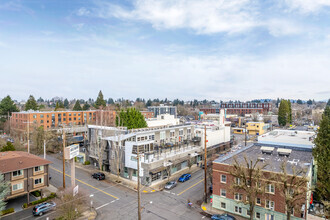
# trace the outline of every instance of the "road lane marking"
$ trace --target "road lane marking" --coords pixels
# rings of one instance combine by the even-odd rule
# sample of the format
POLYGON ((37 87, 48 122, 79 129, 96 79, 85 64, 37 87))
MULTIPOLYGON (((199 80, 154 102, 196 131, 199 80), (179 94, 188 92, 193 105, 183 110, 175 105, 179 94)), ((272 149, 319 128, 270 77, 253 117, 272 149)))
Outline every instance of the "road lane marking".
MULTIPOLYGON (((110 204, 110 202, 105 204, 104 204, 94 209, 96 209, 97 210, 104 207, 105 206, 110 204)), ((114 199, 113 201, 115 201, 114 199)))
POLYGON ((189 187, 181 192, 177 194, 179 196, 188 190, 195 186, 205 180, 203 179, 193 185, 189 187))
MULTIPOLYGON (((107 195, 116 199, 120 199, 119 198, 113 195, 111 195, 111 194, 104 191, 89 184, 85 182, 78 179, 75 179, 75 180, 84 184, 103 193, 107 195)), ((50 166, 50 168, 58 172, 63 173, 63 172, 57 169, 50 166)), ((66 174, 65 174, 66 176, 71 177, 70 175, 66 174)))

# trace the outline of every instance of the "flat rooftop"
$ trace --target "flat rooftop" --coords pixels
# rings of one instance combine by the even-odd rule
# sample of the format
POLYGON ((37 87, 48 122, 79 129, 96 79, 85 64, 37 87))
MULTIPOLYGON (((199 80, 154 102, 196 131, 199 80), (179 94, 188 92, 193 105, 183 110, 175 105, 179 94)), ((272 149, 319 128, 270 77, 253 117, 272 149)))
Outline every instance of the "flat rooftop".
POLYGON ((234 162, 234 157, 236 157, 238 162, 244 164, 244 157, 246 157, 254 162, 260 160, 259 165, 268 164, 264 170, 275 172, 282 172, 280 167, 283 162, 286 163, 287 170, 288 174, 292 174, 292 166, 296 167, 296 170, 304 170, 306 173, 311 166, 313 158, 311 151, 303 150, 297 150, 288 148, 274 147, 268 147, 256 145, 250 145, 252 146, 245 147, 229 155, 224 157, 220 157, 214 161, 214 162, 232 165, 234 162))
POLYGON ((286 130, 279 130, 277 129, 262 135, 258 137, 258 144, 276 145, 279 146, 288 146, 302 148, 307 148, 312 149, 314 145, 313 141, 316 135, 315 132, 306 131, 286 130))

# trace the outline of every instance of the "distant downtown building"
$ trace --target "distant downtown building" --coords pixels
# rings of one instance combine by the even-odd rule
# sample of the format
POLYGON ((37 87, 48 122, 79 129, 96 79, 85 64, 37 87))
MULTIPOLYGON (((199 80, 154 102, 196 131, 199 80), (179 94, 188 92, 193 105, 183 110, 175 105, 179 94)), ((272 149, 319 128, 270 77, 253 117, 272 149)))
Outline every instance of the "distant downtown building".
POLYGON ((154 112, 150 111, 140 111, 142 115, 143 115, 145 119, 154 118, 154 112))
POLYGON ((50 129, 54 129, 64 125, 70 126, 90 124, 100 124, 110 126, 115 126, 116 112, 107 110, 89 110, 85 111, 44 111, 46 112, 38 111, 33 111, 13 112, 10 121, 10 126, 11 130, 17 133, 22 132, 26 132, 29 124, 30 128, 42 126, 45 130, 50 129))
POLYGON ((159 105, 161 106, 150 106, 148 107, 148 111, 152 112, 154 113, 154 117, 157 117, 158 115, 167 114, 174 115, 175 119, 177 116, 177 110, 176 106, 166 106, 162 104, 159 105))
POLYGON ((262 114, 271 111, 271 104, 269 103, 221 103, 218 108, 203 108, 199 109, 206 114, 219 114, 221 108, 222 109, 226 109, 226 114, 230 114, 243 115, 247 114, 258 113, 262 114))
POLYGON ((0 171, 1 175, 4 175, 4 181, 9 182, 10 184, 10 190, 9 194, 5 198, 5 200, 21 196, 26 195, 29 202, 29 193, 37 190, 41 190, 44 188, 49 186, 49 164, 51 164, 51 161, 41 158, 35 155, 20 151, 8 151, 6 152, 0 152, 0 171))

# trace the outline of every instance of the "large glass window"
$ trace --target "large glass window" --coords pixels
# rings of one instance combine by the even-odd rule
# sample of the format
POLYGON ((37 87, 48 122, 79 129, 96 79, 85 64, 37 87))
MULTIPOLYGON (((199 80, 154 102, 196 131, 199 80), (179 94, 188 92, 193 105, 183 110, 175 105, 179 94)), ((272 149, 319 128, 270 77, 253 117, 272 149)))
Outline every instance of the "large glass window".
POLYGON ((38 166, 34 168, 35 172, 42 171, 43 171, 43 166, 38 166))
POLYGON ((37 185, 38 184, 42 184, 43 182, 43 178, 38 178, 34 180, 34 184, 37 185))
POLYGON ((152 181, 155 181, 161 178, 161 170, 160 172, 154 173, 152 175, 152 181))
POLYGON ((225 189, 221 189, 221 196, 226 197, 226 190, 225 189))
POLYGON ((14 191, 18 190, 23 189, 23 183, 18 183, 13 185, 12 186, 12 190, 14 191))
POLYGON ((221 181, 222 183, 226 183, 226 178, 227 180, 226 175, 221 175, 221 181))
POLYGON ((13 173, 13 177, 15 177, 23 175, 23 170, 17 170, 19 171, 14 171, 13 173))
POLYGON ((274 210, 275 205, 274 201, 266 200, 266 208, 269 209, 274 210))
POLYGON ((275 188, 274 184, 268 184, 266 187, 266 192, 269 193, 275 193, 275 188))

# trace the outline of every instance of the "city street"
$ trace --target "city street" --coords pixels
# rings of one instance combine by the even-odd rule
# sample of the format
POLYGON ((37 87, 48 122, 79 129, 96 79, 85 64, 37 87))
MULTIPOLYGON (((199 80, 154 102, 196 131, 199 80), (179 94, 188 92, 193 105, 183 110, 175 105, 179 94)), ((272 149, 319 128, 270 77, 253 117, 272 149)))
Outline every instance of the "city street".
MULTIPOLYGON (((148 193, 141 193, 142 219, 203 219, 205 218, 200 207, 200 204, 203 198, 204 186, 204 175, 203 170, 199 170, 193 174, 191 179, 183 183, 178 183, 176 187, 171 190, 148 193), (188 209, 187 202, 188 198, 193 203, 193 207, 188 209)), ((137 192, 123 186, 107 181, 98 181, 92 178, 89 173, 82 169, 76 168, 76 184, 79 185, 79 190, 83 190, 89 200, 89 195, 93 194, 92 200, 93 206, 96 210, 98 214, 97 219, 137 219, 137 192)), ((58 188, 62 188, 62 161, 52 156, 47 155, 47 159, 53 162, 50 167, 50 172, 51 178, 50 183, 58 188)), ((3 219, 17 219, 18 214, 21 219, 45 219, 48 217, 52 218, 55 213, 48 213, 41 217, 33 217, 31 210, 25 210, 22 218, 19 212, 3 219)), ((66 164, 66 186, 70 187, 71 182, 70 175, 70 164, 66 164)))

